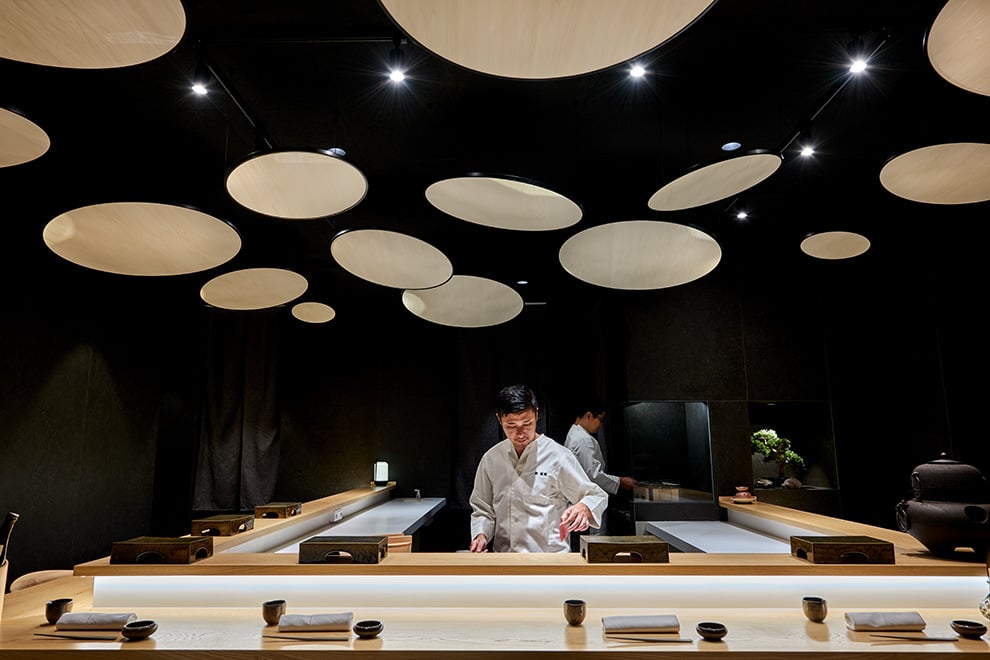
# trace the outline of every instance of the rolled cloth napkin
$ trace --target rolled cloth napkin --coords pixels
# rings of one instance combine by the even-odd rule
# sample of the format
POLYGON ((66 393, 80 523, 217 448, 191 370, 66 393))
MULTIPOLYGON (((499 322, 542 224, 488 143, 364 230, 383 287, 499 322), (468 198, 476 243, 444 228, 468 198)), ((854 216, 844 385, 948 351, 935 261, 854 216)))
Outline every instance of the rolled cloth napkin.
POLYGON ((136 620, 136 613, 118 613, 68 612, 61 615, 55 625, 56 630, 121 630, 126 623, 136 620))
POLYGON ((846 624, 849 629, 856 631, 921 631, 925 629, 926 623, 921 615, 917 612, 846 612, 845 617, 846 624))
POLYGON ((280 618, 278 631, 282 632, 319 631, 351 631, 353 612, 344 612, 342 613, 332 613, 308 615, 292 614, 285 614, 280 618))
POLYGON ((616 633, 679 633, 679 622, 676 615, 625 615, 623 616, 610 616, 602 617, 603 630, 605 634, 616 633))

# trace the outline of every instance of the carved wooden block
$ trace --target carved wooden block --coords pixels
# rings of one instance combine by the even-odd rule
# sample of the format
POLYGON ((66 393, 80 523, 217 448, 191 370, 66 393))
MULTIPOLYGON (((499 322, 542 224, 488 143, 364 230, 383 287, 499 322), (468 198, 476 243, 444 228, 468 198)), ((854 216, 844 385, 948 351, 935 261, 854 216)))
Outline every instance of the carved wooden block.
POLYGON ((112 543, 110 558, 110 564, 129 564, 140 563, 159 564, 188 564, 213 555, 213 538, 208 536, 164 537, 141 536, 129 540, 112 543))
POLYGON ((375 564, 388 555, 387 536, 316 536, 299 543, 299 563, 350 563, 375 564))
POLYGON ((590 563, 669 563, 668 543, 650 535, 638 536, 591 536, 585 535, 580 537, 580 550, 583 557, 590 563))
POLYGON ((254 518, 247 514, 223 514, 200 519, 193 520, 191 524, 191 534, 199 536, 229 536, 254 528, 254 518))
POLYGON ((302 510, 302 506, 301 502, 270 502, 263 505, 257 505, 254 510, 254 518, 288 518, 299 514, 302 510))
POLYGON ((790 536, 792 556, 820 564, 839 564, 843 563, 866 564, 895 564, 893 543, 866 536, 790 536))

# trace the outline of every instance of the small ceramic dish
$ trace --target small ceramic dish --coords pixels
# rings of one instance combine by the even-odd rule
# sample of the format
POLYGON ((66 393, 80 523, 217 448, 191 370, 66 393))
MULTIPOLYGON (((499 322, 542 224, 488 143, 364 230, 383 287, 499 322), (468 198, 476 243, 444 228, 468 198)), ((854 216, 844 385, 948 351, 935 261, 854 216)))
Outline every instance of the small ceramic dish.
POLYGON ((378 636, 383 630, 383 622, 376 620, 363 620, 355 623, 352 628, 353 632, 359 637, 364 638, 372 638, 378 636))
POLYGON ((125 624, 121 630, 121 634, 127 639, 133 641, 138 641, 143 640, 149 637, 157 630, 158 626, 156 622, 152 620, 136 620, 125 624))
POLYGON ((701 635, 704 640, 711 641, 717 641, 722 639, 727 633, 727 629, 724 624, 716 622, 701 622, 697 624, 696 629, 697 633, 701 635))
POLYGON ((954 632, 965 638, 976 639, 981 637, 986 634, 988 629, 986 625, 978 622, 965 620, 951 620, 950 626, 954 632))

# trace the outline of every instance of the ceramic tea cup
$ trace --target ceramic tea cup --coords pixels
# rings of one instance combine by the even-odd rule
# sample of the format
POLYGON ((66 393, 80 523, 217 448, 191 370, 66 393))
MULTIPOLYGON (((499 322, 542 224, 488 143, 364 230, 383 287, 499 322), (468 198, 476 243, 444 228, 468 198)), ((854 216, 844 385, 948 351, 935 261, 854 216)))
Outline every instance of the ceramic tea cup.
POLYGON ((811 622, 820 623, 824 621, 827 615, 827 601, 823 598, 815 596, 806 596, 802 598, 802 607, 805 615, 811 622))
POLYGON ((281 617, 286 611, 286 602, 284 599, 268 600, 262 604, 262 614, 265 621, 268 625, 276 625, 280 622, 281 617))
POLYGON ((55 624, 62 614, 72 611, 73 602, 73 598, 59 598, 46 602, 45 613, 47 621, 51 624, 55 624))
POLYGON ((564 601, 563 606, 563 610, 565 619, 569 625, 577 626, 582 624, 586 615, 586 601, 579 599, 569 599, 564 601))

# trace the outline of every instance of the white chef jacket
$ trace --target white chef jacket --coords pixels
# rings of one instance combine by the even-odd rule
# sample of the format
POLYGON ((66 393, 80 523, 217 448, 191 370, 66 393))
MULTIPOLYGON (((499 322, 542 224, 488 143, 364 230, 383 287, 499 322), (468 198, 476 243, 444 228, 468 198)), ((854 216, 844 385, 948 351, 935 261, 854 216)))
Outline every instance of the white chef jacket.
POLYGON ((609 494, 615 494, 619 491, 620 477, 605 473, 606 465, 598 440, 578 424, 573 424, 567 434, 564 446, 572 451, 585 472, 592 480, 609 494))
POLYGON ((559 535, 560 517, 571 502, 580 502, 588 506, 592 514, 591 527, 599 527, 607 502, 607 494, 590 480, 572 453, 545 435, 540 435, 530 443, 519 457, 509 439, 502 440, 484 454, 479 464, 470 501, 473 510, 471 518, 471 539, 482 533, 491 541, 495 552, 570 552, 569 539, 561 541, 559 535))

